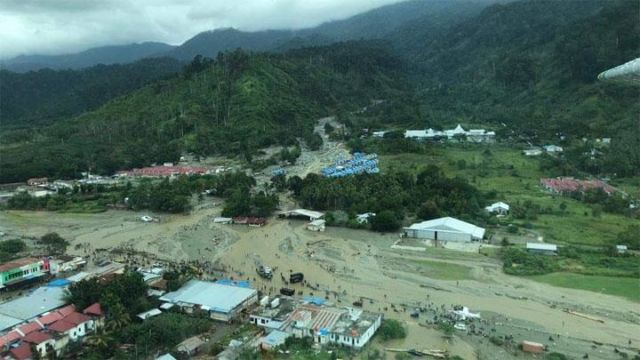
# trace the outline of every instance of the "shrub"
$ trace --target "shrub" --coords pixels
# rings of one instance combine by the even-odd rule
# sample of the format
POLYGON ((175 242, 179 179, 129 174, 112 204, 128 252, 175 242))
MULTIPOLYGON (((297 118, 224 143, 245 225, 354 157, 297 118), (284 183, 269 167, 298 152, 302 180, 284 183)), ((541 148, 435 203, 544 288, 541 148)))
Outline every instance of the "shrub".
POLYGON ((406 330, 399 321, 391 319, 385 319, 382 323, 378 332, 383 340, 400 339, 406 337, 406 330))

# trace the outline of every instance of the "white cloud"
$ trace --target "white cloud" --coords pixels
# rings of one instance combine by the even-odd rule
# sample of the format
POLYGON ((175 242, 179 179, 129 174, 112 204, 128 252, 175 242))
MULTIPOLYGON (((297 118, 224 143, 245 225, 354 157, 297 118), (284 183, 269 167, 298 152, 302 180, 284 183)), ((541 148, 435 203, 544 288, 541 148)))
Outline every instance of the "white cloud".
POLYGON ((148 41, 156 41, 179 44, 200 32, 223 27, 232 27, 249 31, 311 27, 327 21, 345 18, 367 10, 401 0, 1 0, 0 8, 0 59, 23 54, 57 54, 81 51, 90 47, 148 41))

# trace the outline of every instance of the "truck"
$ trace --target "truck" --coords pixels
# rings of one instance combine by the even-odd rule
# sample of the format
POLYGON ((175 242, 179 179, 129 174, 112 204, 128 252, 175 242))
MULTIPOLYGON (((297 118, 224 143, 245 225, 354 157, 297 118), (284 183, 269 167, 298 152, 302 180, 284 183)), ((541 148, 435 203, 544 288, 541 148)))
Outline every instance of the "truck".
POLYGON ((290 274, 290 277, 289 282, 292 283, 298 283, 303 281, 304 280, 304 276, 303 273, 297 272, 298 273, 294 273, 290 274))
POLYGON ((266 279, 271 279, 273 276, 273 272, 271 268, 267 266, 261 265, 257 268, 258 275, 266 279))

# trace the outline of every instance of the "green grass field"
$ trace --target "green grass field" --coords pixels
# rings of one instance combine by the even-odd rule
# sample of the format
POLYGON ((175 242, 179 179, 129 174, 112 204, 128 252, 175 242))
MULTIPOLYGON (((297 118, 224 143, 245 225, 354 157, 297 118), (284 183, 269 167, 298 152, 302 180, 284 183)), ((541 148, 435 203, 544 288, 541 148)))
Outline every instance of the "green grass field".
POLYGON ((471 272, 471 268, 461 265, 442 262, 425 260, 409 260, 410 264, 417 265, 420 269, 421 273, 430 278, 440 280, 461 280, 472 279, 471 272))
MULTIPOLYGON (((431 154, 401 154, 380 156, 380 164, 382 172, 402 170, 417 172, 431 164, 437 165, 449 176, 460 176, 465 178, 482 191, 497 191, 497 200, 509 203, 523 202, 529 200, 543 208, 552 208, 554 214, 540 214, 536 220, 529 221, 533 230, 541 233, 546 241, 561 244, 603 245, 615 242, 617 234, 637 221, 621 215, 604 213, 599 217, 593 217, 591 208, 586 204, 568 197, 554 196, 544 191, 540 186, 540 178, 547 177, 540 169, 540 158, 524 157, 519 150, 499 145, 481 145, 460 144, 436 147, 431 154), (563 214, 559 210, 561 202, 567 206, 563 214), (464 165, 458 163, 464 159, 464 165), (483 153, 488 149, 489 154, 483 153)), ((624 190, 632 193, 637 190, 637 181, 623 178, 624 190)), ((505 221, 524 225, 525 221, 506 218, 505 221)))
POLYGON ((550 274, 527 277, 530 279, 555 286, 585 290, 624 297, 636 302, 640 302, 640 279, 634 278, 582 275, 570 273, 554 273, 550 274))

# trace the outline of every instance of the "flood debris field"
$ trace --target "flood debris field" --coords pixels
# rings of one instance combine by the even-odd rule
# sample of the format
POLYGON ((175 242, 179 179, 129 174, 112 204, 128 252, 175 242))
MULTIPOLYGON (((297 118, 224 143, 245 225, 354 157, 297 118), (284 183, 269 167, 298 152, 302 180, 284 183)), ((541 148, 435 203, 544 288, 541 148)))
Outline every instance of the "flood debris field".
POLYGON ((221 211, 220 206, 200 206, 189 215, 157 215, 159 223, 144 223, 139 220, 140 214, 124 211, 109 211, 98 214, 74 214, 8 211, 0 213, 0 230, 8 237, 37 237, 54 230, 70 241, 69 253, 90 256, 98 251, 110 252, 121 261, 123 252, 142 254, 142 258, 123 257, 131 261, 198 262, 208 264, 209 275, 248 279, 263 293, 276 294, 282 286, 294 287, 298 294, 322 296, 339 305, 349 305, 360 300, 365 310, 378 312, 403 321, 409 330, 407 339, 382 344, 376 339, 371 348, 443 349, 467 359, 509 359, 524 356, 516 347, 523 340, 537 341, 547 345, 550 351, 557 351, 579 359, 587 353, 590 359, 619 359, 617 351, 635 355, 640 347, 640 317, 639 304, 620 297, 552 286, 523 278, 504 275, 498 260, 475 253, 429 248, 421 252, 392 249, 398 234, 383 235, 366 231, 330 227, 323 234, 306 230, 304 221, 272 219, 262 228, 217 224, 212 221, 221 211), (445 338, 434 323, 457 303, 481 313, 482 319, 473 324, 474 331, 456 331, 452 338, 445 338), (256 264, 264 264, 274 269, 273 280, 261 279, 256 272, 256 264), (306 284, 286 284, 289 272, 304 272, 306 284), (514 339, 501 346, 491 343, 491 337, 514 339), (409 315, 418 307, 425 311, 416 319, 409 315), (587 315, 583 317, 565 310, 587 315))

